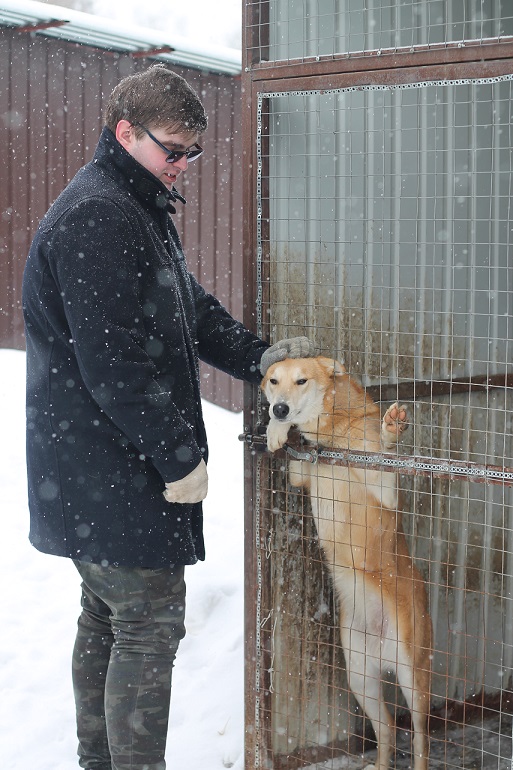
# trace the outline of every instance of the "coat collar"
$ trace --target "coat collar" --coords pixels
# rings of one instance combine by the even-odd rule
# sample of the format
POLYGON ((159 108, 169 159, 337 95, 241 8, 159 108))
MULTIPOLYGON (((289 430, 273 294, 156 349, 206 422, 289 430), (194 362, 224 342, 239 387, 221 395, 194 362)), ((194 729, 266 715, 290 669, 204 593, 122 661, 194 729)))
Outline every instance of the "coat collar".
POLYGON ((170 191, 154 176, 131 156, 117 140, 109 128, 104 127, 101 134, 95 153, 93 161, 107 170, 112 177, 113 168, 117 176, 121 175, 123 182, 145 206, 160 212, 166 210, 174 214, 176 210, 173 204, 178 200, 185 204, 186 200, 174 187, 170 191))

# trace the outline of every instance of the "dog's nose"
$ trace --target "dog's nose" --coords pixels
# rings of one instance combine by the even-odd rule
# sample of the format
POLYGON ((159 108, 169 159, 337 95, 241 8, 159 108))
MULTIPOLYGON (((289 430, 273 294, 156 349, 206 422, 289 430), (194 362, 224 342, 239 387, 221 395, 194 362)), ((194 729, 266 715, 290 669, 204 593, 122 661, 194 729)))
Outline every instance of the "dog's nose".
POLYGON ((286 418, 290 411, 288 405, 285 403, 278 403, 273 406, 273 413, 276 418, 282 420, 286 418))

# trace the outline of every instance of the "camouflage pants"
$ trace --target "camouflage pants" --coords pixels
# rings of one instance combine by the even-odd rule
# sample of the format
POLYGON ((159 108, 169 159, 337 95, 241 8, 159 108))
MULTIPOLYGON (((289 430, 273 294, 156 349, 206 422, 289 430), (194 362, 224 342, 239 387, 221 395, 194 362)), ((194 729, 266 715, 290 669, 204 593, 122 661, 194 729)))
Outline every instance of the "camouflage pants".
POLYGON ((106 567, 76 561, 75 565, 82 577, 82 608, 73 655, 73 682, 77 715, 79 766, 91 770, 165 770, 165 752, 170 702, 172 669, 179 642, 184 636, 185 593, 184 568, 150 570, 138 568, 106 567))

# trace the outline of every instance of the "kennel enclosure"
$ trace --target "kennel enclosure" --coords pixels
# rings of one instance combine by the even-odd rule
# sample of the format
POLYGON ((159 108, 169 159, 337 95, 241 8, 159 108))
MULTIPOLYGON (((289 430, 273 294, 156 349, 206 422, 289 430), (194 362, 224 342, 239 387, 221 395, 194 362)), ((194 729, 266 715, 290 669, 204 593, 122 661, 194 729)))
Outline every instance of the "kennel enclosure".
MULTIPOLYGON (((321 354, 340 359, 385 408, 396 400, 407 403, 411 425, 394 460, 371 457, 376 466, 399 472, 402 517, 411 553, 427 584, 434 630, 431 736, 432 767, 511 767, 511 678, 513 670, 513 471, 512 376, 513 257, 511 253, 513 12, 508 3, 440 2, 335 2, 247 2, 244 89, 245 153, 250 171, 245 179, 247 321, 271 341, 303 333, 314 340, 321 354)), ((247 621, 246 674, 247 767, 361 767, 367 727, 347 686, 337 626, 337 607, 317 540, 307 497, 289 488, 286 455, 271 457, 262 451, 267 409, 259 393, 248 391, 246 402, 247 621)), ((404 706, 392 682, 387 696, 401 729, 397 767, 411 751, 404 706)), ((369 463, 369 458, 345 458, 348 463, 369 463)))

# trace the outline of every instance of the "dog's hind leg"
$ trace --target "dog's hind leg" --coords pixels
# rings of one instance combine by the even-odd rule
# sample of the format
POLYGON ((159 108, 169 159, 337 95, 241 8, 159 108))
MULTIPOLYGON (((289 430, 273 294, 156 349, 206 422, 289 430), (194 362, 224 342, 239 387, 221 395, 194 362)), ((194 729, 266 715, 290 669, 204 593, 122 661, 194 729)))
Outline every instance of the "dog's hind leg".
MULTIPOLYGON (((410 710, 413 728, 413 766, 414 770, 428 770, 428 759, 429 747, 427 729, 427 723, 429 710, 430 670, 414 671, 413 666, 404 663, 397 666, 396 671, 397 679, 410 710)), ((407 660, 407 653, 402 654, 403 659, 407 660)))
POLYGON ((392 718, 384 700, 383 693, 380 662, 377 658, 369 656, 366 652, 367 641, 365 632, 345 627, 341 629, 342 643, 345 655, 348 683, 360 706, 371 722, 375 733, 378 747, 376 762, 366 766, 365 770, 388 770, 395 741, 395 733, 392 718))

